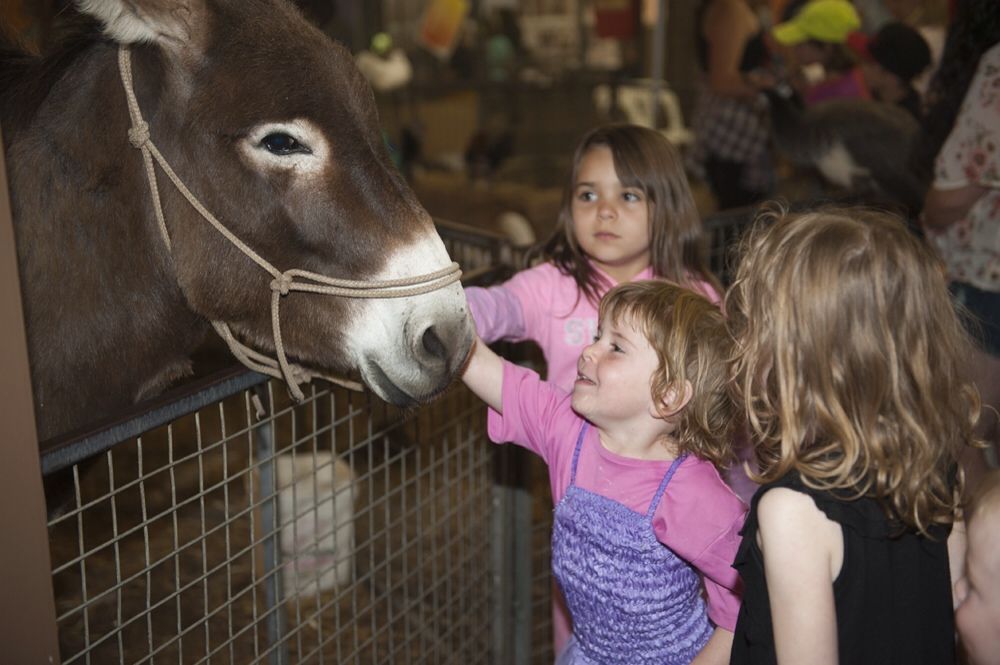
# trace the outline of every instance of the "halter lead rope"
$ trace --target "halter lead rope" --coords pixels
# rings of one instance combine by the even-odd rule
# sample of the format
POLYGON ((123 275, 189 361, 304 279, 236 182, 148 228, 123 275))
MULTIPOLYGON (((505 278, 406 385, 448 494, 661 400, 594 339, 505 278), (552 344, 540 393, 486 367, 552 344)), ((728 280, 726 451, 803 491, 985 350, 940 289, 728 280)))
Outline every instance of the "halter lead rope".
POLYGON ((128 136, 130 143, 141 151, 150 188, 158 226, 168 251, 172 251, 157 184, 154 160, 195 210, 232 244, 272 276, 271 287, 271 320, 276 359, 257 352, 236 339, 228 325, 221 321, 211 321, 212 325, 237 359, 250 369, 285 381, 294 399, 299 402, 305 397, 299 385, 318 377, 353 390, 362 390, 363 386, 357 382, 316 372, 288 361, 282 339, 280 320, 280 300, 293 291, 297 291, 353 298, 394 298, 415 296, 443 288, 459 280, 461 276, 460 266, 453 261, 448 267, 427 274, 390 280, 368 282, 334 278, 299 269, 280 271, 258 254, 230 231, 201 204, 180 179, 151 140, 148 124, 144 121, 134 92, 129 48, 120 45, 118 62, 131 120, 128 136))

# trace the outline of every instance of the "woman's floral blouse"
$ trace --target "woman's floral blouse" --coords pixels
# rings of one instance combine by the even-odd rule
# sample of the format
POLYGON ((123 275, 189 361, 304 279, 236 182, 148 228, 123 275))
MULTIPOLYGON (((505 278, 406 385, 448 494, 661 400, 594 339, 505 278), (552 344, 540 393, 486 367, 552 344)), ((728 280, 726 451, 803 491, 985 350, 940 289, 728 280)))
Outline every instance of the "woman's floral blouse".
POLYGON ((934 186, 940 190, 955 189, 975 183, 990 189, 970 209, 965 218, 937 232, 929 230, 929 235, 946 263, 950 278, 989 291, 1000 291, 1000 42, 981 56, 975 76, 964 99, 953 129, 936 158, 934 186))

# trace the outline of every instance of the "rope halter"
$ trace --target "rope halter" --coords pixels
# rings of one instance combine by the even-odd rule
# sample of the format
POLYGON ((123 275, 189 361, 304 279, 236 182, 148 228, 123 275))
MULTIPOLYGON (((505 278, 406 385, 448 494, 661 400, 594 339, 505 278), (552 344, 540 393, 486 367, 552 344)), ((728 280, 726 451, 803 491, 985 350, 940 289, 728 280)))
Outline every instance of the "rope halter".
POLYGON ((154 160, 192 207, 224 237, 271 276, 271 322, 276 359, 259 353, 236 339, 228 325, 222 321, 211 321, 212 325, 237 359, 250 369, 285 381, 293 398, 299 402, 305 397, 299 385, 318 377, 354 390, 363 390, 362 385, 357 382, 316 372, 288 361, 282 339, 280 315, 280 303, 282 298, 295 291, 354 298, 404 298, 435 291, 458 281, 462 275, 459 265, 453 261, 447 268, 421 275, 384 281, 361 281, 333 278, 300 269, 279 270, 263 258, 236 236, 205 208, 178 177, 151 139, 148 124, 144 121, 134 91, 129 48, 120 45, 118 55, 119 68, 127 100, 131 123, 128 133, 129 142, 141 151, 159 229, 168 251, 172 250, 158 189, 154 160))

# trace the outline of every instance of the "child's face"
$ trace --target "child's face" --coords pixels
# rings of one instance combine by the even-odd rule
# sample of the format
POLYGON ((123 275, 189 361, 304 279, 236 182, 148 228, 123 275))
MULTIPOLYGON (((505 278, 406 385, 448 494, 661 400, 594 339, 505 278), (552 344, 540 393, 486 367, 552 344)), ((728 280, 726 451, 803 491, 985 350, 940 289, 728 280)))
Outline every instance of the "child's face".
POLYGON ((792 52, 795 60, 799 66, 805 66, 825 63, 829 57, 829 53, 828 49, 814 42, 807 41, 795 45, 791 47, 792 52))
POLYGON ((964 577, 957 583, 957 592, 960 602, 955 614, 956 624, 964 645, 974 665, 1000 665, 1000 508, 993 506, 991 510, 982 513, 970 522, 968 532, 968 546, 964 577))
POLYGON ((571 208, 575 237, 580 247, 594 262, 601 269, 618 282, 629 281, 650 265, 650 223, 647 197, 641 189, 623 187, 615 170, 612 152, 607 146, 594 146, 586 152, 580 162, 571 208))
POLYGON ((896 88, 902 87, 899 79, 876 62, 867 60, 862 62, 861 67, 865 81, 869 89, 877 99, 882 99, 887 93, 894 92, 896 88))
POLYGON ((651 394, 651 378, 658 365, 658 357, 643 334, 627 322, 616 322, 602 319, 597 338, 583 350, 578 361, 578 375, 572 392, 572 406, 581 415, 599 427, 657 417, 651 394))

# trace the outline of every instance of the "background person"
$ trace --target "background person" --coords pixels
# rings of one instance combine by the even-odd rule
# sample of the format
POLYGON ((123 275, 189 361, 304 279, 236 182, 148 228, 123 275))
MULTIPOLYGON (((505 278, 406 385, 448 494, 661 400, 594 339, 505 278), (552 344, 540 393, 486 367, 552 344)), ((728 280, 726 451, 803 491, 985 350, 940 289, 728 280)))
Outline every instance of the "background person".
POLYGON ((901 22, 891 22, 886 24, 871 37, 859 32, 853 33, 848 39, 848 43, 861 57, 861 68, 865 83, 873 99, 901 106, 918 119, 922 119, 922 98, 913 83, 931 65, 931 53, 929 45, 919 31, 901 22))
POLYGON ((756 4, 743 0, 706 0, 700 4, 696 13, 696 56, 702 75, 692 127, 695 134, 695 143, 689 160, 693 172, 705 178, 720 210, 754 204, 768 197, 773 190, 775 177, 766 102, 758 97, 761 86, 772 84, 771 78, 764 75, 770 65, 770 53, 764 37, 765 33, 755 10, 756 4))
POLYGON ((971 359, 972 374, 984 404, 979 433, 990 444, 985 459, 979 451, 971 451, 965 462, 971 486, 988 465, 996 465, 1000 442, 996 411, 1000 406, 1000 3, 992 0, 966 0, 957 4, 957 12, 951 24, 941 64, 932 80, 922 141, 914 158, 915 168, 930 179, 922 215, 923 228, 945 263, 952 293, 971 316, 970 327, 979 344, 971 359))
POLYGON ((778 45, 786 48, 792 61, 790 82, 807 106, 834 99, 849 98, 871 98, 855 57, 847 46, 848 36, 860 28, 861 20, 854 6, 846 0, 812 0, 802 5, 789 19, 771 28, 771 36, 778 45), (821 79, 810 79, 808 67, 822 69, 821 79))

